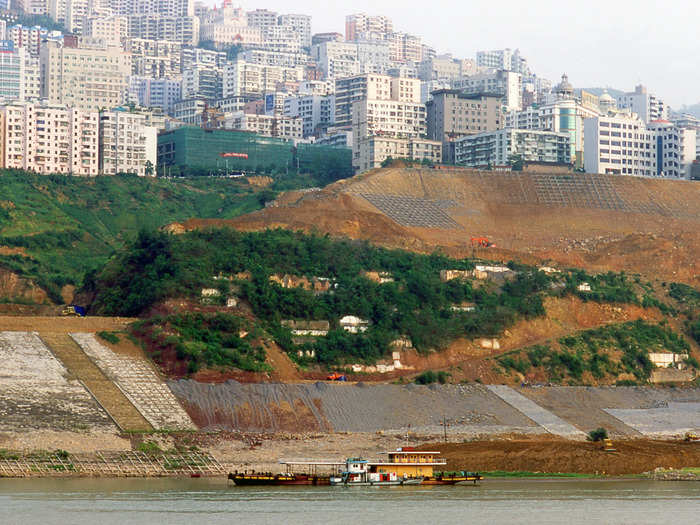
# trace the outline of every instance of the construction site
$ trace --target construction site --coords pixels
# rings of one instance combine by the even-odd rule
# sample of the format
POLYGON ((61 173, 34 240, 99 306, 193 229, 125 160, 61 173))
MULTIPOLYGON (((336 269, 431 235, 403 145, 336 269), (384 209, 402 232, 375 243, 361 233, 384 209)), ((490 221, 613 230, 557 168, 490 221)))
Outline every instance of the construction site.
POLYGON ((449 255, 459 257, 476 255, 495 260, 517 259, 527 263, 547 261, 558 264, 581 267, 594 271, 623 270, 691 284, 698 283, 697 261, 700 254, 700 235, 699 231, 700 186, 690 181, 648 179, 572 173, 487 172, 467 169, 394 168, 371 171, 312 192, 287 192, 264 209, 229 221, 194 219, 178 226, 185 229, 225 225, 251 230, 282 227, 368 240, 384 246, 427 252, 439 249, 449 255), (471 237, 488 239, 495 247, 472 246, 471 237))
MULTIPOLYGON (((492 356, 591 327, 640 319, 661 322, 659 311, 633 304, 615 306, 583 301, 575 296, 546 299, 546 317, 519 321, 496 341, 456 341, 443 351, 421 355, 409 350, 401 351, 402 365, 413 371, 450 368, 452 384, 415 385, 409 376, 366 374, 364 380, 328 381, 303 373, 277 346, 267 346, 269 374, 227 376, 206 371, 184 378, 167 377, 125 333, 127 325, 136 319, 100 317, 22 317, 21 305, 0 320, 0 359, 4 362, 0 387, 0 476, 65 475, 118 476, 217 475, 230 470, 251 468, 273 470, 281 457, 337 457, 366 455, 403 445, 440 447, 450 466, 487 470, 637 474, 659 468, 700 466, 700 443, 685 439, 700 430, 700 391, 691 383, 668 386, 566 386, 508 381, 494 372, 492 356), (614 444, 614 453, 586 440, 589 431, 604 427, 614 444), (120 333, 119 342, 108 342, 99 333, 120 333)), ((169 227, 173 231, 225 226, 251 230, 279 227, 326 233, 426 253, 438 250, 455 257, 475 257, 500 262, 514 260, 531 264, 579 267, 594 272, 613 270, 640 274, 656 283, 665 280, 699 286, 697 263, 700 251, 700 186, 689 182, 578 174, 505 173, 396 167, 372 172, 317 190, 284 193, 264 209, 232 220, 194 219, 169 227)))

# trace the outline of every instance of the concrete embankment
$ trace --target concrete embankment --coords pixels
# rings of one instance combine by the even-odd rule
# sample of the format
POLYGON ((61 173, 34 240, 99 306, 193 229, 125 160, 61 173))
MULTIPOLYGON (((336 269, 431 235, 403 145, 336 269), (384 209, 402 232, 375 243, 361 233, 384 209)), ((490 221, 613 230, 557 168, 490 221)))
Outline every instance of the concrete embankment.
POLYGON ((445 423, 450 434, 461 434, 465 437, 486 437, 509 433, 528 434, 549 434, 581 440, 588 431, 603 426, 614 436, 639 437, 672 437, 700 427, 700 389, 676 389, 644 387, 545 387, 513 388, 505 386, 490 387, 476 384, 464 385, 414 385, 305 383, 301 384, 243 384, 233 381, 220 384, 205 384, 187 380, 169 382, 170 388, 200 428, 274 432, 335 431, 412 433, 426 435, 443 434, 445 423))

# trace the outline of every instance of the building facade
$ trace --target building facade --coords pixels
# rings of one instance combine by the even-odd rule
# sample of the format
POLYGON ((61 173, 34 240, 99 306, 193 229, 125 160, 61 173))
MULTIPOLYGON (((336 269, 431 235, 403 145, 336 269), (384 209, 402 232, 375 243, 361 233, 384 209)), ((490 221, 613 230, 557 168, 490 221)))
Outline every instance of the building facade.
POLYGON ((132 173, 141 176, 155 176, 157 141, 157 128, 145 126, 145 117, 138 113, 131 112, 119 108, 99 112, 99 155, 98 159, 99 173, 103 175, 114 175, 122 173, 132 173))
POLYGON ((455 141, 455 163, 469 167, 504 166, 508 165, 516 159, 526 162, 532 162, 556 164, 570 164, 571 160, 568 134, 542 131, 511 129, 500 130, 462 137, 455 141))
POLYGON ((20 169, 45 174, 59 173, 86 176, 93 176, 98 174, 98 136, 99 124, 97 112, 62 106, 24 102, 18 102, 0 106, 0 164, 2 168, 20 169))

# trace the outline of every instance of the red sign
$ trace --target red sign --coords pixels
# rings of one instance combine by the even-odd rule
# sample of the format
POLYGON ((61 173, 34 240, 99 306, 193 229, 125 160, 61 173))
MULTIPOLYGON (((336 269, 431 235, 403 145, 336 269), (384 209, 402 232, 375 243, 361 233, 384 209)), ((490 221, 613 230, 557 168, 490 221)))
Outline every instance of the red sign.
POLYGON ((248 159, 248 154, 244 153, 228 152, 224 152, 226 153, 220 153, 220 157, 227 158, 239 158, 248 159))

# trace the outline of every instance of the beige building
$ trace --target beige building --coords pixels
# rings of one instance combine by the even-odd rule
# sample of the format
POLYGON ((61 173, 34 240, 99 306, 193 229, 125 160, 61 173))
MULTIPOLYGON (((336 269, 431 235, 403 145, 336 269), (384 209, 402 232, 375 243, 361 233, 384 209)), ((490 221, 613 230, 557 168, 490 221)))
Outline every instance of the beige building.
POLYGON ((278 84, 285 83, 297 83, 302 81, 304 73, 302 66, 292 67, 271 66, 251 63, 242 60, 238 60, 224 67, 223 78, 223 98, 232 96, 261 97, 264 93, 277 91, 278 84))
POLYGON ((52 103, 69 105, 88 110, 97 110, 101 108, 112 108, 123 103, 128 85, 128 77, 131 72, 131 56, 119 48, 104 44, 83 42, 79 48, 49 40, 42 48, 40 57, 41 77, 41 96, 52 103))
POLYGON ((115 46, 120 46, 122 39, 127 38, 128 30, 128 18, 125 16, 86 16, 82 23, 82 35, 88 37, 96 39, 102 39, 109 44, 115 46))
POLYGON ((440 145, 426 143, 426 110, 424 105, 420 103, 420 83, 418 79, 388 77, 383 75, 363 75, 346 84, 339 80, 336 85, 336 121, 338 116, 338 88, 341 87, 342 100, 344 105, 352 100, 353 166, 356 170, 363 171, 380 165, 387 157, 417 159, 432 158, 436 150, 441 153, 440 145), (342 92, 345 86, 351 88, 342 92), (420 145, 415 141, 423 141, 420 145), (364 94, 363 98, 357 98, 364 94))
POLYGON ((115 175, 121 173, 134 173, 140 176, 149 175, 155 175, 157 143, 157 128, 146 126, 146 117, 139 113, 127 111, 120 108, 99 112, 99 174, 104 175, 115 175))
POLYGON ((98 172, 98 114, 95 112, 61 106, 19 102, 0 106, 0 167, 20 169, 46 174, 57 173, 87 176, 95 176, 98 172))
POLYGON ((293 139, 301 139, 303 135, 303 122, 301 118, 294 117, 252 114, 242 112, 238 112, 227 116, 224 126, 227 129, 248 131, 262 135, 274 137, 293 139))
POLYGON ((442 159, 442 146, 441 142, 417 138, 407 139, 377 136, 373 136, 364 140, 358 150, 359 154, 357 168, 361 172, 380 167, 386 158, 399 159, 410 159, 418 161, 427 161, 433 163, 440 163, 442 159))

